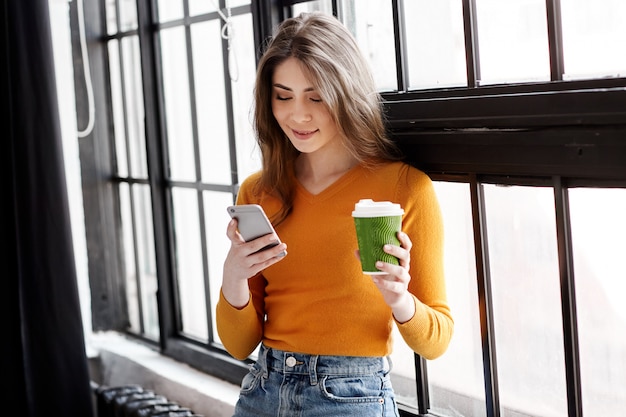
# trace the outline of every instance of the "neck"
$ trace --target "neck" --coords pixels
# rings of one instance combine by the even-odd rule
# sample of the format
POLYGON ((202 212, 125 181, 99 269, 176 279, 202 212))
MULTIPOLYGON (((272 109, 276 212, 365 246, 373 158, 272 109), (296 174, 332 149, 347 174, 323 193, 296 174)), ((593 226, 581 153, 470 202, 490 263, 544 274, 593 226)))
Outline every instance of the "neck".
POLYGON ((323 154, 318 153, 308 154, 300 154, 296 161, 296 176, 303 175, 322 178, 329 175, 341 174, 349 170, 359 163, 353 156, 346 152, 328 152, 323 154))
POLYGON ((321 192, 355 166, 359 163, 356 159, 346 152, 345 154, 329 154, 325 155, 301 154, 296 161, 296 176, 299 182, 309 191, 314 194, 321 192))

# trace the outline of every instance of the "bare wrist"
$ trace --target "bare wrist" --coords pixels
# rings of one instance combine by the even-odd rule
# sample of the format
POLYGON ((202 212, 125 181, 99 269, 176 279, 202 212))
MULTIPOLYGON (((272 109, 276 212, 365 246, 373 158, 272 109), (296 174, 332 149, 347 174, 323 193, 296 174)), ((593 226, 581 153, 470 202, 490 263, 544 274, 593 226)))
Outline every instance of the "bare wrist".
POLYGON ((402 324, 410 320, 415 315, 416 309, 414 300, 412 295, 407 291, 404 297, 403 296, 396 305, 392 307, 393 316, 396 321, 402 324))
POLYGON ((234 285, 225 281, 222 285, 222 293, 225 299, 229 304, 235 308, 240 309, 244 307, 248 304, 250 297, 249 289, 246 281, 239 285, 234 285))

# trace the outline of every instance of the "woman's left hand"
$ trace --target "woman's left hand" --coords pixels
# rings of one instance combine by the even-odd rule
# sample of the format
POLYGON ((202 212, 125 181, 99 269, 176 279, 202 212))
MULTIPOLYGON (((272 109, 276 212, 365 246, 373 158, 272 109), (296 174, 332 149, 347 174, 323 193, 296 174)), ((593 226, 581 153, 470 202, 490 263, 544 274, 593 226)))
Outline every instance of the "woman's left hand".
POLYGON ((399 260, 399 265, 395 265, 379 261, 376 263, 376 267, 380 270, 388 273, 385 275, 372 275, 372 279, 374 283, 381 292, 385 301, 392 309, 394 317, 398 322, 402 323, 411 319, 415 313, 415 305, 412 295, 408 292, 408 287, 411 277, 409 273, 410 265, 410 251, 412 247, 412 242, 406 233, 400 231, 397 235, 400 242, 400 246, 390 245, 385 245, 383 249, 385 252, 398 258, 399 260))

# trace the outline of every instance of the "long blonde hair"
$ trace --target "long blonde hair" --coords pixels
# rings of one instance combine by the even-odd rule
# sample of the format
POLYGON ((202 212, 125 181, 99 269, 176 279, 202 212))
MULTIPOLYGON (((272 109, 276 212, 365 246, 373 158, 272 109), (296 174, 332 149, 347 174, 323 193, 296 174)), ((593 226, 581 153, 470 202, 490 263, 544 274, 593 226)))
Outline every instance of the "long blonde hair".
POLYGON ((282 210, 272 219, 275 224, 280 223, 291 212, 295 189, 294 161, 299 154, 282 130, 272 113, 272 80, 276 67, 290 57, 298 59, 306 69, 309 77, 339 129, 345 147, 364 166, 373 166, 384 161, 400 159, 397 149, 386 133, 381 98, 377 90, 367 62, 361 53, 355 39, 342 23, 332 16, 318 12, 301 14, 283 21, 271 39, 258 65, 255 92, 254 127, 261 152, 263 168, 256 192, 267 192, 279 198, 283 203, 282 210))

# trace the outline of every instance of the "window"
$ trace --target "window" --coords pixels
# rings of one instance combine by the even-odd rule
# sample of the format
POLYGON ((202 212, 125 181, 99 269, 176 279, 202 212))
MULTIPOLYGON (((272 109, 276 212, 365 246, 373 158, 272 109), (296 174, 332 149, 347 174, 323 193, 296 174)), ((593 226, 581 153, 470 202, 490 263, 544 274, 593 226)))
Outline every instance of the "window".
POLYGON ((117 328, 157 345, 166 354, 236 383, 247 369, 225 353, 216 334, 213 313, 219 293, 222 264, 228 245, 224 232, 228 217, 225 207, 233 202, 240 181, 260 166, 250 121, 255 65, 262 41, 282 18, 307 10, 323 10, 337 15, 353 32, 369 60, 386 103, 389 130, 409 161, 433 177, 443 210, 446 233, 446 271, 449 297, 457 330, 447 354, 431 362, 413 355, 400 341, 395 345, 393 380, 404 415, 433 414, 445 416, 570 416, 617 415, 626 405, 626 397, 620 388, 626 385, 626 340, 621 334, 626 318, 619 296, 623 293, 625 237, 626 138, 626 57, 619 48, 626 42, 626 7, 621 0, 584 1, 580 0, 447 0, 434 2, 350 0, 288 1, 107 0, 88 7, 90 29, 105 28, 91 51, 100 67, 94 68, 96 101, 105 108, 97 113, 97 131, 80 145, 87 205, 99 209, 85 212, 88 241, 101 243, 89 248, 95 330, 117 328))

